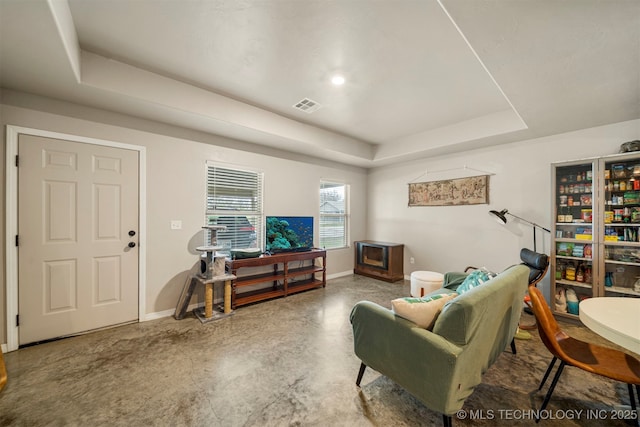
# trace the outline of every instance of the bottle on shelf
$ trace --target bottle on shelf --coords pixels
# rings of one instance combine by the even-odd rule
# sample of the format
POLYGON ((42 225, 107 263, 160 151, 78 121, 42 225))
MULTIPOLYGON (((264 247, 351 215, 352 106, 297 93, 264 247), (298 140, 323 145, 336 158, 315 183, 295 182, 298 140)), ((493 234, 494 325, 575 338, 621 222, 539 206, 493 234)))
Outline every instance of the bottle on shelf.
POLYGON ((571 208, 567 207, 567 209, 565 213, 565 222, 569 223, 573 221, 573 217, 572 213, 571 208))
POLYGON ((565 271, 565 276, 566 280, 572 281, 576 281, 576 268, 572 261, 571 262, 567 264, 565 271))
POLYGON ((585 269, 583 263, 579 263, 577 268, 576 271, 576 275, 575 280, 578 282, 585 282, 585 269))
POLYGON ((558 221, 559 223, 563 223, 566 222, 565 219, 565 212, 566 208, 565 206, 562 206, 558 207, 558 221))
POLYGON ((563 263, 557 263, 556 268, 555 276, 556 280, 561 280, 565 278, 565 274, 564 265, 563 263))

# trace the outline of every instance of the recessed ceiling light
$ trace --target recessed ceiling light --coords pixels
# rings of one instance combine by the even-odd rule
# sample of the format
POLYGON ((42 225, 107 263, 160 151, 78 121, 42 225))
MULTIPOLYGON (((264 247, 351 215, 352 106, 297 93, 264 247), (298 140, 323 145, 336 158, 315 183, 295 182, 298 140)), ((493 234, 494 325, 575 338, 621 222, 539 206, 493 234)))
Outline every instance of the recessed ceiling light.
POLYGON ((345 79, 344 76, 340 75, 334 75, 331 79, 331 83, 334 85, 339 86, 344 84, 345 83, 345 79))

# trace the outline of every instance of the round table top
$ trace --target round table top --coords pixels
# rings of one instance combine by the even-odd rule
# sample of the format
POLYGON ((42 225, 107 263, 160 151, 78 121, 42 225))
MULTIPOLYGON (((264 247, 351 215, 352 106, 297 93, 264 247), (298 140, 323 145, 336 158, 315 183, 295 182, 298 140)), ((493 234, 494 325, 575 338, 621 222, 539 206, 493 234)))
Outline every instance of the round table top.
POLYGON ((579 311, 579 317, 583 324, 601 336, 635 353, 640 354, 640 298, 622 297, 598 297, 586 299, 580 302, 579 311))
POLYGON ((198 251, 205 252, 213 252, 225 248, 222 246, 198 246, 200 247, 196 247, 197 252, 198 251))

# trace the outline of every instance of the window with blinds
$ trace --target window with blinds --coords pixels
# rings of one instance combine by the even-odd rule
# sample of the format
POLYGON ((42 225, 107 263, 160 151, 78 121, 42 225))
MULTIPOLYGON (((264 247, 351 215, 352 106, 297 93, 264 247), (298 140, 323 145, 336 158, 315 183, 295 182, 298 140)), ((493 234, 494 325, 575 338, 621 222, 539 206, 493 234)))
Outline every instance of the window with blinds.
POLYGON ((226 250, 234 249, 255 248, 259 247, 262 234, 263 180, 263 173, 254 171, 228 168, 207 163, 207 185, 206 220, 208 225, 223 225, 227 227, 226 231, 217 231, 217 243, 226 250))
POLYGON ((348 246, 349 206, 349 201, 348 186, 342 183, 326 182, 320 182, 320 206, 319 239, 320 247, 327 249, 344 248, 348 246))

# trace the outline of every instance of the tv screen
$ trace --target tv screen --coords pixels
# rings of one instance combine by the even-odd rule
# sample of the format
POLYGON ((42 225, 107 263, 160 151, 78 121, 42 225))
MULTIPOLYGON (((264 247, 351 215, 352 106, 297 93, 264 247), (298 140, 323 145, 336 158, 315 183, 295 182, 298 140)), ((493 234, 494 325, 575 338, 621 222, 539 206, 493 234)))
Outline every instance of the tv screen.
POLYGON ((313 217, 295 216, 266 216, 266 237, 265 239, 266 251, 272 253, 302 251, 306 251, 313 248, 313 228, 314 222, 313 217))

